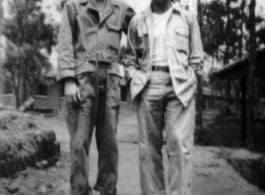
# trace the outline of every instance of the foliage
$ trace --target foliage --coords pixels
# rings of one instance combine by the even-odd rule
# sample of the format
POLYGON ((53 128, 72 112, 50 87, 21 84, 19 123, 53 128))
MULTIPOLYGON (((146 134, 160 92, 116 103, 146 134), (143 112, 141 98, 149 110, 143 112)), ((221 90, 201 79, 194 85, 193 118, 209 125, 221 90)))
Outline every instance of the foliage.
POLYGON ((202 35, 202 40, 204 48, 204 51, 208 54, 212 56, 216 56, 217 52, 218 54, 219 47, 223 44, 225 35, 224 30, 225 21, 221 17, 225 15, 225 8, 222 2, 220 1, 215 0, 210 3, 203 3, 199 6, 201 6, 200 11, 201 9, 200 15, 201 13, 201 22, 200 20, 202 35))
MULTIPOLYGON (((196 127, 195 132, 195 143, 199 145, 208 146, 218 146, 233 147, 242 146, 239 144, 243 144, 241 139, 240 118, 240 113, 233 107, 228 105, 226 102, 222 101, 217 103, 220 105, 218 105, 220 112, 216 117, 210 113, 214 110, 208 110, 204 112, 204 115, 211 115, 211 118, 206 119, 204 116, 204 120, 208 123, 205 123, 202 129, 196 127)), ((261 119, 255 118, 253 128, 253 139, 254 145, 252 150, 260 152, 265 152, 265 130, 264 132, 265 124, 265 120, 261 119)), ((264 106, 262 106, 261 110, 264 111, 264 106)))
MULTIPOLYGON (((200 22, 202 34, 202 39, 204 47, 204 51, 209 55, 212 56, 213 61, 216 60, 224 65, 224 66, 235 60, 242 58, 242 57, 251 56, 250 47, 250 40, 251 34, 250 30, 251 24, 255 25, 256 29, 259 29, 256 34, 256 38, 257 44, 256 49, 261 47, 265 43, 264 34, 264 29, 260 29, 265 20, 261 16, 257 15, 253 22, 250 14, 250 0, 215 0, 202 3, 199 8, 200 12, 200 22)), ((227 83, 222 87, 224 88, 227 96, 230 97, 232 93, 230 91, 234 88, 235 93, 236 97, 240 97, 240 83, 238 82, 225 81, 227 83)), ((216 83, 211 83, 213 90, 218 90, 216 83)))
MULTIPOLYGON (((241 54, 247 54, 249 46, 248 44, 250 24, 249 8, 246 0, 213 0, 213 1, 201 3, 200 8, 200 21, 203 45, 206 53, 216 58, 221 59, 227 57, 228 61, 236 59, 241 58, 241 54), (226 54, 226 49, 228 46, 228 51, 226 54), (241 46, 240 42, 244 43, 241 46)), ((265 43, 264 35, 264 31, 262 28, 257 34, 258 46, 265 43)), ((257 16, 254 23, 258 26, 265 21, 261 16, 257 16)))
POLYGON ((18 1, 14 0, 8 2, 12 12, 9 17, 4 22, 3 34, 9 41, 9 45, 6 51, 7 60, 5 62, 3 66, 5 71, 10 72, 14 86, 14 89, 17 101, 17 107, 30 96, 34 95, 35 89, 40 82, 45 82, 46 74, 51 70, 51 65, 42 50, 46 50, 49 53, 56 40, 56 32, 54 27, 45 21, 45 15, 41 9, 41 0, 22 0, 18 1))

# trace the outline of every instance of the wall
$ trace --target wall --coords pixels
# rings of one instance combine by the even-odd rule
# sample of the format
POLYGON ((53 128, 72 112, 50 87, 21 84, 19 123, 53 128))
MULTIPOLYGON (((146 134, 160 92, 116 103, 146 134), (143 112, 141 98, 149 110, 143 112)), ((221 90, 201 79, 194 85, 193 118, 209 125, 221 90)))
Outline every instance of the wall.
MULTIPOLYGON (((43 108, 58 108, 59 106, 59 96, 58 85, 56 82, 55 84, 48 87, 48 96, 44 96, 38 95, 35 96, 35 103, 36 107, 43 108)), ((3 93, 0 97, 1 102, 4 106, 8 106, 15 107, 16 103, 15 97, 13 94, 9 94, 5 95, 3 93)))
POLYGON ((6 95, 2 94, 0 95, 1 99, 0 97, 1 102, 3 105, 4 106, 8 106, 15 107, 16 103, 16 100, 14 95, 12 94, 8 94, 6 95))

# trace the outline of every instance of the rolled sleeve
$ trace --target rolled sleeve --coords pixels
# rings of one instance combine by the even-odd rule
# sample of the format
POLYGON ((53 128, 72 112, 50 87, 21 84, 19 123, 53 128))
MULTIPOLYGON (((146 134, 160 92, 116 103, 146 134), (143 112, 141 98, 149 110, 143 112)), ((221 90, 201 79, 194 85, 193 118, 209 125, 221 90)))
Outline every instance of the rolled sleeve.
POLYGON ((123 62, 125 69, 125 79, 127 82, 130 81, 134 74, 138 65, 137 60, 138 62, 137 52, 136 54, 137 38, 137 32, 135 24, 135 16, 131 21, 129 26, 127 39, 127 43, 123 60, 123 62))
POLYGON ((74 57, 73 38, 73 29, 75 18, 74 9, 74 5, 72 5, 70 0, 69 4, 68 2, 67 2, 64 7, 62 14, 62 18, 61 20, 59 33, 58 40, 58 68, 57 81, 61 81, 67 78, 75 78, 75 61, 74 57))
POLYGON ((189 64, 194 70, 195 72, 200 71, 202 70, 203 66, 203 55, 204 57, 202 43, 201 39, 200 30, 197 19, 195 15, 192 15, 192 20, 190 26, 190 38, 190 49, 189 64))

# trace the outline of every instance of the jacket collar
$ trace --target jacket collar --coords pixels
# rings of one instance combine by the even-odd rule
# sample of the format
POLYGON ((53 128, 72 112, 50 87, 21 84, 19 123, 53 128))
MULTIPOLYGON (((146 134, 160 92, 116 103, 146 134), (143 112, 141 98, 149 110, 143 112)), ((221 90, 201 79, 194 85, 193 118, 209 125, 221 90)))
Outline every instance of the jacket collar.
MULTIPOLYGON (((101 22, 107 18, 108 16, 114 12, 115 7, 118 7, 119 6, 115 1, 111 0, 107 0, 107 2, 106 2, 108 5, 105 9, 100 19, 101 22)), ((90 9, 96 10, 95 6, 92 5, 91 0, 79 0, 79 2, 80 4, 85 6, 90 9)))

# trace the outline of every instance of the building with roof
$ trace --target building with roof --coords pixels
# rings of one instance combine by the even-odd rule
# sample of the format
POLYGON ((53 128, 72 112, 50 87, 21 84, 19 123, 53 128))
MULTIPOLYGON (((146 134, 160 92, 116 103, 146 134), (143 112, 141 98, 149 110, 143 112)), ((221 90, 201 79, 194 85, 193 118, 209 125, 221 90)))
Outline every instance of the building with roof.
MULTIPOLYGON (((212 80, 240 80, 241 82, 241 100, 240 98, 241 104, 241 137, 242 141, 246 141, 247 123, 246 125, 247 119, 247 111, 246 107, 247 97, 247 82, 248 74, 250 63, 249 57, 247 56, 245 57, 225 66, 215 71, 214 70, 210 76, 211 81, 212 80)), ((256 88, 259 87, 259 93, 256 94, 259 98, 264 99, 265 97, 265 49, 262 49, 257 51, 256 56, 256 65, 254 71, 254 78, 256 79, 258 78, 262 80, 262 86, 255 86, 256 88)))

